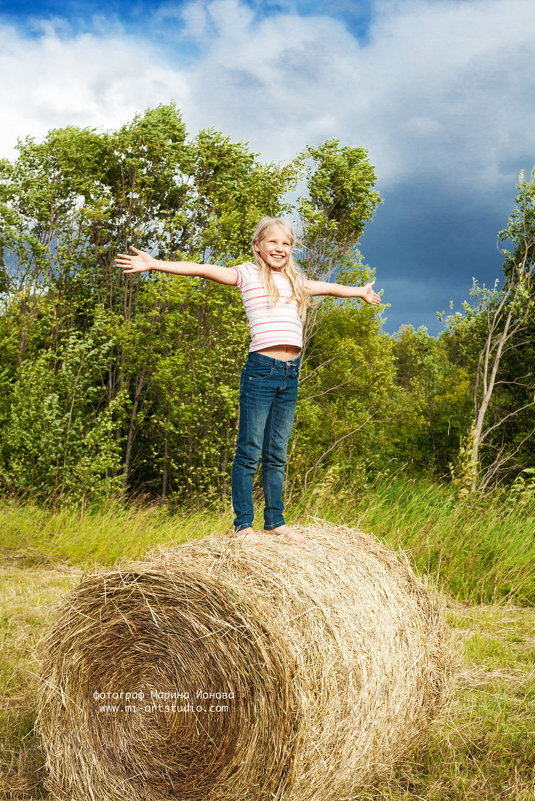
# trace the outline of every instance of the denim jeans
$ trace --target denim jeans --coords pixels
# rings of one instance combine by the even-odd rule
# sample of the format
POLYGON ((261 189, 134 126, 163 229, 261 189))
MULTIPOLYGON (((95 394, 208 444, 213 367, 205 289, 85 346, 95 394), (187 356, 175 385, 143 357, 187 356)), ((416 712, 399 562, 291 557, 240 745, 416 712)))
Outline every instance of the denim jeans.
POLYGON ((236 532, 252 526, 254 514, 253 505, 253 480, 261 456, 262 464, 262 479, 265 501, 264 528, 272 529, 284 524, 282 494, 288 441, 293 427, 298 387, 300 356, 290 361, 279 360, 251 351, 243 368, 240 381, 240 411, 238 441, 232 469, 232 498, 235 515, 234 526, 236 532))

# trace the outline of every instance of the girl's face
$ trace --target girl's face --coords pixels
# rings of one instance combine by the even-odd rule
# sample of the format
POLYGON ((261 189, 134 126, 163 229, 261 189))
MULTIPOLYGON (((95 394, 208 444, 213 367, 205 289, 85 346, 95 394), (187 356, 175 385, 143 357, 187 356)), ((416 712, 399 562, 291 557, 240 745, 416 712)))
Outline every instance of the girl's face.
POLYGON ((279 271, 288 263, 292 249, 292 242, 286 231, 280 225, 273 225, 268 228, 263 239, 253 243, 255 249, 260 255, 266 264, 273 270, 279 271))

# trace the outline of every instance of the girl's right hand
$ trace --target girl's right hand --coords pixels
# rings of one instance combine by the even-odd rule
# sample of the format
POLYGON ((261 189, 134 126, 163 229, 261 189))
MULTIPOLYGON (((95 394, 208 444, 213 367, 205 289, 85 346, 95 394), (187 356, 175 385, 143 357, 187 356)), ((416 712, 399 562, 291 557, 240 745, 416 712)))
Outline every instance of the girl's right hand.
POLYGON ((136 273, 152 269, 155 261, 149 254, 134 247, 130 246, 135 255, 123 254, 118 254, 115 260, 115 264, 124 271, 122 273, 136 273))

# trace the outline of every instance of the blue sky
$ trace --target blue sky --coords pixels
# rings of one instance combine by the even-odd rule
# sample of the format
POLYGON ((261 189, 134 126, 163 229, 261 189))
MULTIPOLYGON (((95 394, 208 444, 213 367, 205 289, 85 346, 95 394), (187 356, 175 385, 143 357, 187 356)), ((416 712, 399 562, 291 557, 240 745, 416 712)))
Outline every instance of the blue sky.
POLYGON ((335 137, 347 145, 366 147, 378 175, 378 187, 384 199, 360 244, 389 304, 385 329, 393 333, 401 324, 426 325, 432 334, 441 329, 435 314, 467 299, 473 277, 490 286, 501 276, 501 258, 495 244, 512 208, 520 169, 529 173, 535 161, 535 12, 533 0, 286 0, 262 3, 255 0, 195 0, 191 2, 101 1, 87 2, 0 2, 0 101, 3 112, 0 133, 0 156, 13 157, 16 139, 30 134, 40 138, 51 128, 69 124, 114 128, 150 106, 174 100, 182 111, 190 134, 212 125, 237 140, 245 140, 266 160, 288 160, 305 147, 335 137))

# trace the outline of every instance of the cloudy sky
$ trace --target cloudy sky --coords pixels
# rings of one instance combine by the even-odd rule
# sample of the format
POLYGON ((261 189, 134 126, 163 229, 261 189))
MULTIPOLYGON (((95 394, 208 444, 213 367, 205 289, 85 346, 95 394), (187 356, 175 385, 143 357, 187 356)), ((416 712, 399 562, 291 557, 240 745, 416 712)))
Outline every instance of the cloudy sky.
POLYGON ((245 140, 266 160, 288 160, 305 147, 335 136, 342 144, 367 147, 384 201, 361 241, 361 248, 389 304, 385 329, 392 333, 402 324, 425 325, 432 334, 441 329, 435 315, 468 297, 473 277, 490 286, 502 274, 496 236, 511 212, 520 169, 530 172, 535 160, 535 0, 283 0, 274 3, 255 0, 86 0, 0 0, 0 156, 13 158, 16 140, 29 134, 39 138, 51 128, 71 124, 112 129, 160 102, 176 101, 191 133, 212 125, 236 140, 245 140))

